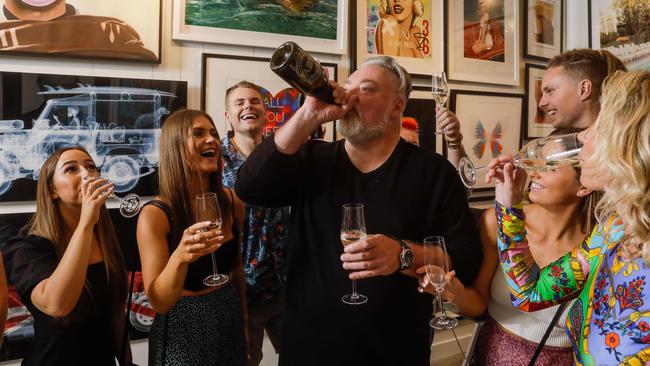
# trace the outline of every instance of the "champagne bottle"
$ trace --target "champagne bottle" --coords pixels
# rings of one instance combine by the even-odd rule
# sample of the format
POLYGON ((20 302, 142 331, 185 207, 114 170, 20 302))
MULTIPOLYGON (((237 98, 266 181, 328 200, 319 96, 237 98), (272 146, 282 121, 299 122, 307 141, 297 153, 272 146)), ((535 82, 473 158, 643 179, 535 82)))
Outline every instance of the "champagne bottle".
POLYGON ((303 94, 315 97, 327 103, 334 104, 333 90, 329 83, 324 70, 319 62, 294 42, 288 41, 281 45, 273 54, 270 61, 270 68, 280 77, 303 94))

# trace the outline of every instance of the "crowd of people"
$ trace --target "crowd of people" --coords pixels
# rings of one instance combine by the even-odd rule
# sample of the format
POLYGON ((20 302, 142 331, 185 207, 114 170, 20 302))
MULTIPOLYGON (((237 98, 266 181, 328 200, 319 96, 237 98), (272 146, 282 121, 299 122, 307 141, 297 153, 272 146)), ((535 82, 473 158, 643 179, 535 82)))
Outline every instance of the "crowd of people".
MULTIPOLYGON (((555 166, 539 172, 516 168, 511 154, 492 160, 485 179, 496 183, 495 205, 475 219, 455 166, 464 154, 459 120, 449 109, 437 109, 437 126, 448 146, 449 159, 417 147, 417 123, 402 117, 411 91, 411 77, 391 56, 369 58, 340 86, 332 81, 334 105, 309 96, 284 127, 263 140, 264 101, 257 85, 243 80, 225 91, 225 117, 235 133, 220 139, 212 117, 201 111, 180 110, 167 117, 161 133, 157 196, 143 207, 137 222, 137 238, 145 292, 156 314, 149 338, 149 365, 260 365, 265 331, 284 365, 429 365, 432 335, 430 325, 433 287, 425 273, 423 238, 433 235, 444 236, 450 272, 446 272, 444 297, 467 317, 487 316, 472 355, 466 355, 475 365, 528 365, 534 353, 536 365, 641 365, 650 362, 650 315, 645 288, 650 266, 650 205, 647 193, 650 182, 650 72, 626 70, 620 61, 606 51, 578 49, 553 57, 543 78, 540 106, 559 135, 576 133, 582 145, 578 164, 555 166), (342 205, 350 202, 364 205, 363 236, 342 246, 342 205), (221 212, 220 225, 199 218, 195 196, 213 191, 221 212), (341 139, 332 143, 309 139, 312 130, 335 119, 341 139), (350 279, 369 300, 363 305, 346 305, 340 297, 349 292, 350 279), (230 279, 216 286, 205 282, 217 269, 230 279)), ((37 188, 37 209, 29 224, 3 246, 4 264, 20 296, 35 319, 36 345, 22 362, 27 365, 131 364, 131 357, 124 325, 127 280, 124 262, 105 203, 115 187, 101 175, 84 147, 73 146, 58 150, 42 165, 37 188)), ((0 308, 6 309, 6 281, 0 281, 0 308)))

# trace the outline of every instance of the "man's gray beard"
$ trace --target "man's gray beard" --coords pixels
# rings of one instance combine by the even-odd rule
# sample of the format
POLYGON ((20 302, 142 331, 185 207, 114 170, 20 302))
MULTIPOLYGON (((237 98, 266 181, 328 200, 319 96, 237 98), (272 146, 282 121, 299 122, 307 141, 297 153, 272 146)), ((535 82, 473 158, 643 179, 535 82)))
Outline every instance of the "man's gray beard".
POLYGON ((377 138, 382 136, 386 127, 388 118, 387 118, 379 124, 371 127, 366 126, 361 120, 360 116, 356 110, 351 110, 348 114, 337 122, 337 132, 344 138, 352 143, 363 143, 377 138))

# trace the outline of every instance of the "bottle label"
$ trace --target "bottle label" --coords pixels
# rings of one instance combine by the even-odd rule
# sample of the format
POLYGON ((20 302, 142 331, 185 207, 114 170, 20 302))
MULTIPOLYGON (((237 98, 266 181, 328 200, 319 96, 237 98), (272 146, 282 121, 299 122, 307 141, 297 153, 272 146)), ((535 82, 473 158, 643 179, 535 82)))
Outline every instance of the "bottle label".
POLYGON ((320 76, 321 67, 319 63, 306 52, 300 52, 296 58, 296 64, 295 69, 298 76, 302 79, 307 81, 312 82, 316 81, 320 76))

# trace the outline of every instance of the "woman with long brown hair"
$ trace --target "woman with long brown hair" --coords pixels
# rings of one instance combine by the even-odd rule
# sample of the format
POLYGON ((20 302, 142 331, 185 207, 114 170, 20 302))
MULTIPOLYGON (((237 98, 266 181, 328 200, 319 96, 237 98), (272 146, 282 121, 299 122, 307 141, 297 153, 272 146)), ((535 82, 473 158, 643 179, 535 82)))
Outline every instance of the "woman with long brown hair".
POLYGON ((6 263, 20 297, 34 317, 36 343, 32 350, 23 360, 23 365, 115 365, 115 359, 124 360, 124 355, 120 355, 122 342, 127 290, 126 270, 115 232, 104 202, 114 190, 113 184, 100 177, 96 165, 86 150, 80 147, 69 147, 58 150, 49 157, 42 166, 37 187, 36 212, 21 234, 9 240, 6 251, 6 263))
POLYGON ((156 365, 245 365, 246 355, 244 321, 245 287, 240 247, 244 207, 232 191, 222 186, 222 167, 219 136, 212 120, 206 113, 194 110, 180 110, 167 117, 161 134, 159 176, 159 196, 143 207, 137 226, 138 245, 140 253, 145 291, 156 313, 149 340, 149 364, 156 365), (195 196, 205 192, 216 192, 222 217, 222 228, 209 230, 210 222, 197 222, 195 196), (202 280, 214 272, 210 254, 214 252, 219 273, 229 273, 230 280, 222 285, 211 287, 205 285, 202 280))

